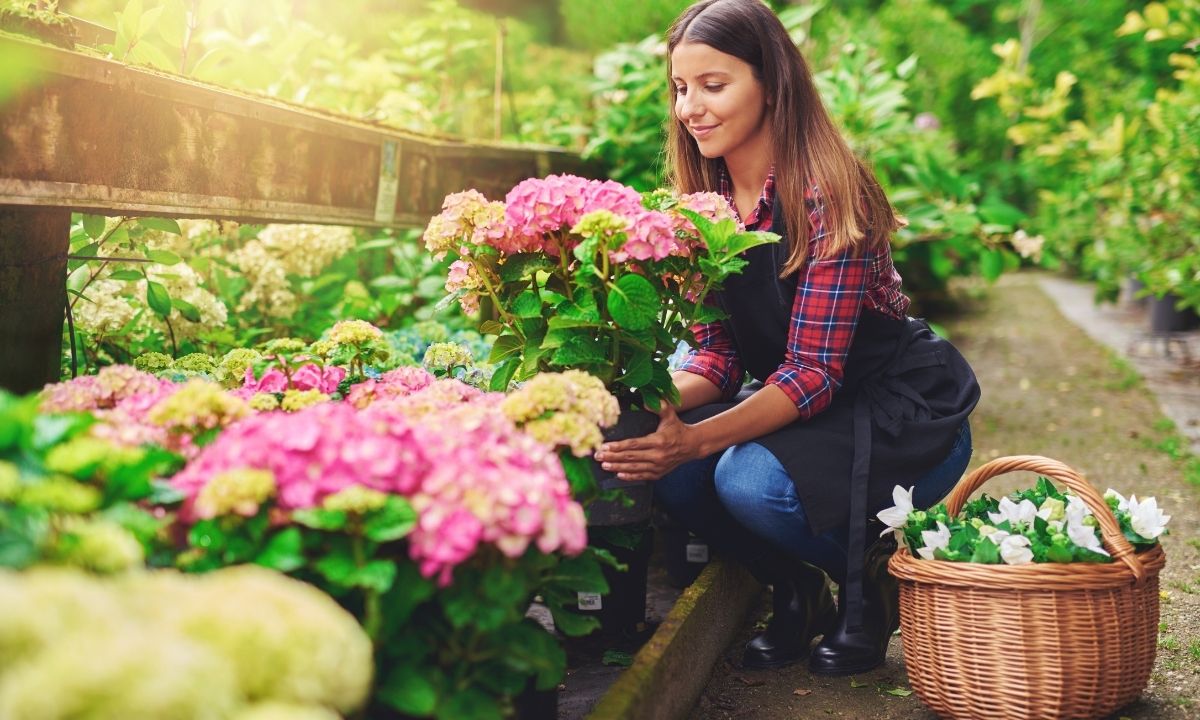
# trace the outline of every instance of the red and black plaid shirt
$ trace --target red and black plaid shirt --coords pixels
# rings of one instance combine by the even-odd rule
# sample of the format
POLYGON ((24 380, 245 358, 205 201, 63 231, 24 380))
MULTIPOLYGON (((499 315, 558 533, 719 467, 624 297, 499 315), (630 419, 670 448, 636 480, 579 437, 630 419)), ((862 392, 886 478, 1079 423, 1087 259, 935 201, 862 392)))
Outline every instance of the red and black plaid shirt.
MULTIPOLYGON (((892 262, 889 245, 884 243, 877 249, 856 258, 851 250, 819 260, 829 236, 824 223, 824 208, 814 187, 805 194, 810 203, 810 243, 808 260, 798 274, 785 360, 764 382, 777 385, 796 405, 803 420, 827 408, 843 381, 844 366, 861 310, 865 307, 900 319, 906 315, 911 300, 901 292, 901 279, 892 262)), ((720 322, 693 326, 698 345, 679 368, 701 376, 718 385, 726 399, 734 397, 742 385, 744 370, 732 340, 720 322)), ((776 183, 772 169, 760 197, 745 223, 747 230, 770 231, 776 183)), ((725 170, 719 180, 718 191, 733 205, 731 180, 725 170)))

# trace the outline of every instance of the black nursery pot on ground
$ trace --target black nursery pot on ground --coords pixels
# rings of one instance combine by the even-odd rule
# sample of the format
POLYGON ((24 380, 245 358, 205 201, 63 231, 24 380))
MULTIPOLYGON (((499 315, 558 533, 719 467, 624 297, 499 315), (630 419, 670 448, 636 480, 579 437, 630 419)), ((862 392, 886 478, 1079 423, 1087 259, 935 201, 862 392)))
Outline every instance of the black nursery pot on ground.
MULTIPOLYGON (((632 503, 628 504, 619 500, 595 500, 588 505, 589 545, 609 551, 621 563, 628 566, 624 572, 605 566, 604 573, 610 592, 603 596, 586 593, 580 593, 579 610, 596 616, 600 620, 602 633, 623 633, 636 632, 645 620, 648 567, 653 545, 653 534, 649 523, 652 506, 652 485, 645 482, 631 483, 617 479, 615 474, 604 470, 593 459, 592 470, 600 490, 622 490, 632 503)), ((617 423, 604 432, 605 441, 621 440, 647 435, 657 430, 659 417, 652 412, 632 409, 624 405, 617 423)))
POLYGON ((1200 316, 1191 308, 1179 309, 1175 306, 1179 298, 1173 294, 1169 293, 1164 296, 1153 300, 1150 307, 1150 317, 1151 333, 1163 333, 1180 332, 1190 330, 1200 325, 1200 316))
MULTIPOLYGON (((612 526, 647 521, 650 516, 652 501, 652 489, 650 484, 645 482, 629 482, 618 479, 615 473, 603 470, 600 464, 593 459, 592 471, 600 490, 622 490, 632 502, 630 506, 618 501, 595 500, 589 504, 587 510, 589 526, 612 526)), ((617 423, 603 432, 606 442, 645 436, 652 433, 658 428, 659 416, 649 411, 629 408, 623 405, 617 423)))

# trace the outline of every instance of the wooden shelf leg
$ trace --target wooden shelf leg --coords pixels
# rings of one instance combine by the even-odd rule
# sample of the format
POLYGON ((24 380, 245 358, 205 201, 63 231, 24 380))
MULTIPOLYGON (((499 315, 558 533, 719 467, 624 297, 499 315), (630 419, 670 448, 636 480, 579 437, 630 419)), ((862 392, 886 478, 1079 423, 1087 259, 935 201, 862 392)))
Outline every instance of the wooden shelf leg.
POLYGON ((59 380, 66 295, 66 273, 70 226, 70 211, 66 209, 11 206, 0 206, 0 388, 20 394, 38 390, 45 384, 59 380))

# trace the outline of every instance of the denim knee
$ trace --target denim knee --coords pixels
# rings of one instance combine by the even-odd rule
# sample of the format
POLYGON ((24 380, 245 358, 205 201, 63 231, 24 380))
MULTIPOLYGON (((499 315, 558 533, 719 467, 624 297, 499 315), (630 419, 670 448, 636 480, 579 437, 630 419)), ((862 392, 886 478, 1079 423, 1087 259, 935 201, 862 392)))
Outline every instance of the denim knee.
POLYGON ((761 445, 753 442, 736 445, 725 451, 717 463, 714 478, 716 492, 722 503, 736 518, 743 521, 761 519, 764 509, 769 508, 793 513, 799 504, 791 478, 774 454, 761 445))

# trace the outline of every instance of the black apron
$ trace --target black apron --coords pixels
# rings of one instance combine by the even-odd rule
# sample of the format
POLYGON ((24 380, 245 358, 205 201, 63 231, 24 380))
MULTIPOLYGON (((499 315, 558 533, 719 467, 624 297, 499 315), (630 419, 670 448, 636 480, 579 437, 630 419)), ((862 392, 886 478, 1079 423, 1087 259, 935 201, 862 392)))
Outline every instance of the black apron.
MULTIPOLYGON (((890 503, 895 485, 910 486, 946 459, 964 422, 980 398, 979 385, 968 363, 950 343, 934 334, 923 320, 900 319, 863 307, 845 363, 843 383, 825 410, 754 440, 772 452, 791 477, 814 534, 848 526, 850 540, 847 573, 848 625, 856 628, 861 614, 861 579, 867 519, 890 503)), ((764 381, 784 362, 796 289, 797 276, 778 277, 787 255, 786 237, 778 243, 754 247, 744 255, 749 264, 740 275, 731 276, 715 300, 730 317, 722 322, 748 374, 764 381)), ((684 422, 696 422, 734 406, 735 402, 710 405, 683 414, 684 422)), ((773 228, 785 228, 778 201, 773 211, 773 228)))

